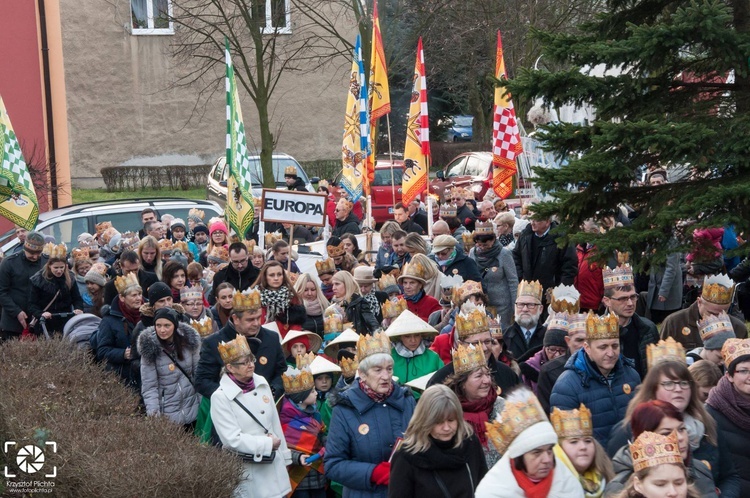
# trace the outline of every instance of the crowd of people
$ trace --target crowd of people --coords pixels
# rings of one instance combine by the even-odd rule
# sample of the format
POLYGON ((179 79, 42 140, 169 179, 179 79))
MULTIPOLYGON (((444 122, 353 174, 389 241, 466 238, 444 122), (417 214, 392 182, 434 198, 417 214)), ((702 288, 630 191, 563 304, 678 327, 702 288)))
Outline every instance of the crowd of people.
MULTIPOLYGON (((263 235, 265 250, 253 240, 238 240, 222 219, 204 220, 204 213, 192 209, 186 221, 147 209, 142 212, 142 231, 121 233, 110 223, 99 223, 94 234, 82 233, 72 251, 41 233, 18 230, 23 248, 0 263, 0 326, 3 340, 34 338, 45 329, 67 335, 85 315, 101 318, 87 342, 94 358, 140 395, 139 411, 146 416, 162 416, 195 435, 196 443, 218 445, 242 458, 243 472, 236 497, 408 497, 736 497, 750 496, 750 339, 734 304, 735 278, 750 264, 724 261, 720 247, 670 256, 664 265, 635 275, 625 254, 612 254, 609 264, 600 264, 594 245, 558 245, 554 221, 533 216, 533 205, 516 214, 501 200, 476 202, 471 191, 454 187, 431 221, 418 202, 394 207, 394 218, 380 227, 380 248, 371 255, 360 249, 361 209, 344 197, 330 200, 332 233, 314 271, 301 272, 295 262, 299 256, 282 225, 263 235)), ((628 219, 587 221, 583 230, 598 231, 628 219)), ((694 239, 717 241, 716 230, 695 230, 694 239)), ((289 189, 298 188, 295 174, 287 171, 289 189)), ((313 240, 322 234, 304 229, 305 239, 313 240)))

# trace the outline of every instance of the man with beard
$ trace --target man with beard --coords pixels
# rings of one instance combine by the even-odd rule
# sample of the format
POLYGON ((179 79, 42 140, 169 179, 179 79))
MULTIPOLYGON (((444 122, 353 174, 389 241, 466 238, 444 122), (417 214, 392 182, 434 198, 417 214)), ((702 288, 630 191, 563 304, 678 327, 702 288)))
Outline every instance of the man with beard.
POLYGON ((407 233, 401 230, 398 230, 392 234, 391 240, 392 246, 392 252, 386 266, 402 268, 404 264, 409 262, 412 259, 406 248, 405 241, 407 233))
POLYGON ((569 326, 567 335, 565 339, 569 351, 564 355, 542 365, 539 374, 539 380, 537 386, 537 395, 540 403, 548 414, 550 411, 550 398, 553 387, 562 373, 569 358, 583 347, 586 337, 586 330, 585 325, 586 315, 581 313, 569 315, 569 326))
POLYGON ((544 325, 538 324, 542 313, 542 285, 537 281, 530 282, 523 279, 519 284, 515 304, 515 323, 508 328, 503 337, 507 349, 513 354, 514 358, 519 358, 532 349, 540 349, 543 345, 543 340, 546 329, 544 325))

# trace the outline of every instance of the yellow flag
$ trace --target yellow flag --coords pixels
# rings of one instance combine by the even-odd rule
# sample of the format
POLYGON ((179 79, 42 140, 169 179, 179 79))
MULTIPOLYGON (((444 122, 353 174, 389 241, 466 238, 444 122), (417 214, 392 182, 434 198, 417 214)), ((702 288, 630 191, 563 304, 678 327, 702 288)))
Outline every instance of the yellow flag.
POLYGON ((407 124, 407 132, 404 156, 404 171, 402 183, 402 204, 407 205, 426 190, 430 163, 429 126, 427 102, 427 94, 422 41, 421 36, 418 43, 417 56, 415 67, 413 88, 407 124))
POLYGON ((341 184, 352 202, 356 202, 363 194, 367 153, 368 148, 362 144, 362 138, 368 139, 368 131, 362 132, 362 123, 364 118, 364 126, 366 131, 367 123, 367 118, 362 116, 363 110, 366 115, 367 100, 362 101, 363 96, 364 74, 361 55, 361 40, 359 34, 356 41, 347 99, 342 150, 342 164, 343 168, 341 184))

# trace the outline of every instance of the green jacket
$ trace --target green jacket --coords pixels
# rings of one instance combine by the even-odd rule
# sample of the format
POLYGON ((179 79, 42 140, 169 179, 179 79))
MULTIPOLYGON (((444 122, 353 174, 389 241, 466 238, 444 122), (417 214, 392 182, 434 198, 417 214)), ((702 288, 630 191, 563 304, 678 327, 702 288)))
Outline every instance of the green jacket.
MULTIPOLYGON (((409 358, 404 358, 397 353, 394 347, 391 354, 394 362, 393 375, 398 378, 398 383, 404 385, 408 382, 438 370, 445 365, 437 353, 427 348, 423 354, 409 358)), ((415 399, 418 399, 421 393, 412 390, 414 394, 415 399)))

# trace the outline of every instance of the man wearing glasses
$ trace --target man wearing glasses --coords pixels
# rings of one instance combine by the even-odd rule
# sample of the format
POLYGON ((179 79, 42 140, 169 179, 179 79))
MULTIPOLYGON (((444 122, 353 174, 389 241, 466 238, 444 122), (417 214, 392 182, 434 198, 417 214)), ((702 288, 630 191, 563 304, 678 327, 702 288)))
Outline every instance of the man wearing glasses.
POLYGON ((359 226, 360 220, 352 211, 354 204, 348 200, 342 197, 340 198, 335 207, 334 213, 336 219, 334 228, 331 236, 340 237, 347 233, 357 235, 361 233, 361 230, 359 226))
MULTIPOLYGON (((220 284, 224 282, 228 282, 238 291, 242 291, 250 288, 257 278, 259 274, 259 270, 250 263, 248 249, 242 242, 235 242, 229 246, 229 254, 230 264, 216 273, 213 279, 213 289, 217 289, 220 284)), ((217 297, 214 291, 213 302, 217 297)))
POLYGON ((620 341, 623 355, 635 362, 634 368, 643 379, 647 369, 647 345, 656 344, 659 340, 658 330, 653 322, 635 313, 638 294, 635 290, 632 269, 628 264, 623 264, 614 269, 604 268, 603 273, 604 293, 603 302, 609 312, 613 312, 619 317, 620 333, 620 341))
POLYGON ((472 209, 469 204, 467 204, 466 199, 469 194, 464 188, 453 188, 450 192, 451 196, 450 199, 451 203, 457 206, 457 214, 456 216, 460 223, 465 226, 468 231, 473 231, 477 216, 472 209))
POLYGON ((503 339, 508 350, 513 354, 514 358, 522 358, 528 351, 542 348, 546 327, 539 323, 542 312, 542 285, 537 281, 530 282, 523 279, 519 284, 515 304, 515 322, 503 333, 503 339))

